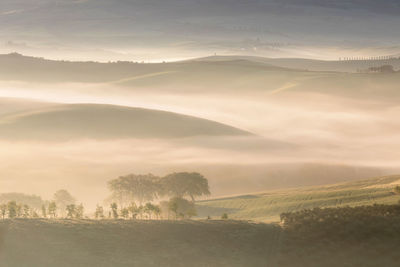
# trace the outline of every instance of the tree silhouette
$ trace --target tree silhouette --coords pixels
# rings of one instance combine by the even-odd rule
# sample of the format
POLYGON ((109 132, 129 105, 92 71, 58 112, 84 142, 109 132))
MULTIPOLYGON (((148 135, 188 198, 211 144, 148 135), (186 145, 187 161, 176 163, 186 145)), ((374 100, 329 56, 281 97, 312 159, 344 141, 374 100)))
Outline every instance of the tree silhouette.
POLYGON ((17 212, 18 206, 16 202, 14 201, 9 201, 7 205, 8 217, 12 219, 13 218, 17 217, 17 212))
POLYGON ((48 209, 48 213, 52 218, 56 218, 57 216, 57 206, 56 202, 53 201, 49 203, 48 209))
POLYGON ((196 172, 189 173, 187 172, 182 172, 180 173, 173 173, 166 176, 162 178, 160 182, 161 186, 161 194, 179 198, 183 198, 188 195, 194 203, 195 197, 197 197, 210 194, 209 188, 208 181, 205 177, 200 174, 196 172))
POLYGON ((58 190, 54 195, 54 202, 56 203, 62 214, 63 215, 65 215, 65 210, 67 206, 71 204, 75 204, 76 201, 74 197, 66 190, 62 189, 63 190, 58 190))
POLYGON ((118 211, 118 207, 117 203, 112 203, 110 206, 112 213, 112 215, 114 219, 118 219, 119 216, 118 211))
POLYGON ((158 190, 158 182, 159 178, 151 174, 143 175, 137 175, 131 174, 126 176, 122 176, 116 179, 109 181, 108 185, 112 193, 111 198, 116 201, 122 206, 128 203, 132 202, 137 201, 142 204, 146 201, 150 201, 154 200, 157 196, 158 190))
POLYGON ((96 207, 95 216, 96 219, 103 219, 104 217, 104 210, 102 206, 97 205, 96 207))

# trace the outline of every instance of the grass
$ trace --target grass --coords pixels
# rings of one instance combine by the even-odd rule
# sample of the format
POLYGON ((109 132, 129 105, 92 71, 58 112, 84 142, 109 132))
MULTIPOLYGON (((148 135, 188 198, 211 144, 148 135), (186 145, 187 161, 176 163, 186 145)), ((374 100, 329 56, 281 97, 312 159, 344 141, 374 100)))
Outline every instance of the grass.
POLYGON ((262 221, 266 222, 279 221, 280 214, 284 212, 289 212, 318 207, 332 207, 355 206, 378 204, 395 204, 400 200, 400 196, 395 194, 393 191, 396 183, 400 181, 400 176, 388 176, 386 177, 376 178, 359 181, 326 186, 311 187, 288 190, 279 190, 256 194, 231 197, 201 201, 197 203, 199 217, 204 217, 209 216, 214 217, 220 217, 223 213, 227 213, 229 218, 262 221))
POLYGON ((354 267, 397 266, 400 259, 398 252, 400 228, 399 206, 374 206, 354 208, 340 208, 311 211, 318 216, 300 216, 295 223, 287 224, 282 228, 276 224, 255 223, 231 220, 183 221, 85 220, 70 220, 30 219, 0 220, 0 267, 43 267, 86 266, 109 267, 136 266, 143 267, 170 266, 215 267, 213 266, 290 267, 349 266, 354 267))
POLYGON ((274 266, 276 259, 276 248, 275 244, 280 235, 280 228, 275 225, 259 224, 236 221, 141 221, 105 220, 101 221, 87 220, 64 220, 18 219, 0 221, 0 266, 14 267, 72 266, 76 267, 82 266, 191 266, 274 266))

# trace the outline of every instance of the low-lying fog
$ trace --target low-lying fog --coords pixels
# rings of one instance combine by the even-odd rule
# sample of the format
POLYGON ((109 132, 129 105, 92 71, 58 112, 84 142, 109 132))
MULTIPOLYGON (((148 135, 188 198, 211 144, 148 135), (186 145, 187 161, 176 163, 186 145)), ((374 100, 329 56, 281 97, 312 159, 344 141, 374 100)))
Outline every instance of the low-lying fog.
POLYGON ((269 90, 253 90, 245 84, 242 89, 229 91, 216 87, 199 90, 187 90, 183 88, 159 88, 152 90, 141 90, 123 87, 113 84, 81 84, 77 83, 49 84, 14 82, 0 82, 0 116, 7 114, 39 108, 56 103, 96 103, 118 105, 170 111, 211 120, 251 132, 254 136, 223 137, 205 136, 166 139, 160 138, 125 138, 111 137, 99 140, 89 138, 66 140, 44 140, 3 138, 0 142, 0 192, 21 192, 38 194, 46 198, 51 198, 54 191, 61 188, 66 188, 81 201, 92 207, 107 197, 106 181, 128 173, 151 173, 162 175, 175 171, 198 171, 204 173, 210 180, 213 196, 254 192, 278 188, 339 182, 348 179, 364 178, 394 172, 400 161, 400 141, 398 137, 400 108, 393 102, 366 96, 355 98, 339 94, 314 91, 297 90, 296 84, 266 85, 269 90))

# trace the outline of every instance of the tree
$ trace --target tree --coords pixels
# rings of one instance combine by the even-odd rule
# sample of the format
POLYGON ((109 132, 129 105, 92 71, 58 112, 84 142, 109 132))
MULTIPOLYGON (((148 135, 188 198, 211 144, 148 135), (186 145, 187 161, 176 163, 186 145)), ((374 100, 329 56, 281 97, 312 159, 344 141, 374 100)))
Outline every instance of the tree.
POLYGON ((7 204, 1 204, 0 207, 0 214, 3 220, 4 218, 5 220, 5 217, 7 213, 7 204))
POLYGON ((75 215, 77 219, 82 219, 84 215, 84 207, 82 203, 76 207, 76 211, 75 215))
POLYGON ((22 217, 23 213, 23 208, 21 204, 17 204, 16 209, 16 217, 22 217))
POLYGON ((185 172, 179 173, 173 173, 166 176, 162 178, 160 182, 161 186, 161 191, 162 195, 167 195, 173 197, 179 198, 183 198, 186 196, 190 197, 193 203, 195 201, 195 197, 197 197, 210 194, 209 188, 208 181, 205 177, 200 174, 195 172, 191 173, 185 172))
POLYGON ((127 219, 129 216, 129 209, 127 208, 122 208, 121 211, 121 217, 125 219, 127 219))
POLYGON ((177 197, 173 197, 169 202, 168 206, 169 210, 173 212, 175 215, 175 219, 180 218, 184 219, 185 218, 190 218, 197 215, 197 214, 194 203, 185 199, 177 197))
POLYGON ((144 207, 144 213, 146 213, 147 214, 149 219, 152 219, 152 215, 156 215, 158 217, 160 215, 161 211, 159 206, 154 205, 151 203, 146 203, 146 205, 144 207))
POLYGON ((62 189, 63 190, 58 190, 54 195, 54 201, 57 205, 63 215, 65 214, 65 210, 68 205, 75 204, 76 201, 74 197, 66 190, 62 189))
POLYGON ((33 195, 28 195, 20 193, 3 193, 1 194, 0 195, 0 203, 7 203, 10 201, 15 201, 18 203, 28 204, 31 209, 40 209, 43 204, 45 204, 41 197, 33 195))
POLYGON ((223 213, 221 217, 221 219, 226 220, 228 219, 228 214, 227 213, 223 213))
POLYGON ((76 205, 74 204, 70 204, 66 206, 67 216, 68 218, 72 218, 71 219, 75 217, 76 213, 76 205))
POLYGON ((18 206, 16 202, 14 201, 9 201, 7 205, 8 217, 12 219, 13 218, 17 217, 17 212, 18 206))
POLYGON ((52 218, 56 218, 57 216, 57 206, 56 202, 53 201, 49 203, 48 209, 48 213, 52 218))
POLYGON ((142 220, 143 218, 144 208, 145 207, 141 205, 137 207, 137 214, 142 220))
POLYGON ((110 190, 112 191, 112 198, 114 201, 118 201, 121 206, 131 202, 137 201, 141 204, 146 201, 151 201, 157 198, 158 190, 158 185, 159 177, 155 176, 151 174, 143 175, 139 175, 131 174, 126 176, 122 176, 116 179, 109 181, 108 185, 110 190))
POLYGON ((96 219, 103 219, 104 217, 104 210, 102 206, 97 205, 96 207, 95 216, 96 219))
POLYGON ((137 206, 133 201, 128 208, 129 213, 131 214, 131 218, 133 219, 137 219, 136 218, 139 213, 139 211, 137 206))
POLYGON ((172 211, 175 215, 175 219, 177 219, 178 215, 178 203, 177 199, 179 198, 174 198, 169 201, 168 206, 169 211, 172 211))
POLYGON ((118 219, 119 216, 118 211, 118 207, 117 203, 112 203, 110 206, 112 213, 112 215, 114 219, 118 219))
POLYGON ((46 206, 43 204, 41 207, 42 216, 43 218, 47 218, 47 213, 46 206))
POLYGON ((157 219, 159 219, 161 215, 161 210, 160 206, 156 205, 154 205, 153 208, 153 212, 157 219))
POLYGON ((22 216, 25 218, 31 217, 30 216, 30 208, 29 206, 25 204, 24 206, 23 204, 23 212, 22 216))

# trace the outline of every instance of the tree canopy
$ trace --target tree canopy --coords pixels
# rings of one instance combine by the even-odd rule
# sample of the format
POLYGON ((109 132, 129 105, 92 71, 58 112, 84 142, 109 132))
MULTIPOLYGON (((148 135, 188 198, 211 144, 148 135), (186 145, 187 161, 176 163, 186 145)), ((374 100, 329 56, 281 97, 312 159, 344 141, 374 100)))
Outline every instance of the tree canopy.
POLYGON ((131 175, 121 176, 116 179, 111 180, 108 184, 109 188, 112 192, 111 198, 116 201, 122 206, 133 201, 137 201, 141 204, 146 201, 150 201, 154 200, 157 196, 159 190, 157 185, 160 178, 151 174, 144 175, 140 175, 130 174, 131 175))
POLYGON ((56 204, 61 210, 61 212, 64 212, 67 206, 73 204, 75 204, 76 200, 75 199, 67 190, 62 189, 57 191, 56 191, 54 195, 54 201, 56 204))
POLYGON ((196 196, 197 197, 210 194, 209 188, 208 181, 204 176, 199 173, 195 172, 190 173, 186 172, 182 172, 178 173, 173 173, 166 176, 161 179, 161 189, 162 195, 166 195, 174 197, 183 198, 186 196, 190 197, 193 202, 196 196))

